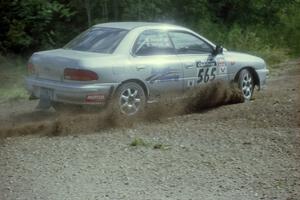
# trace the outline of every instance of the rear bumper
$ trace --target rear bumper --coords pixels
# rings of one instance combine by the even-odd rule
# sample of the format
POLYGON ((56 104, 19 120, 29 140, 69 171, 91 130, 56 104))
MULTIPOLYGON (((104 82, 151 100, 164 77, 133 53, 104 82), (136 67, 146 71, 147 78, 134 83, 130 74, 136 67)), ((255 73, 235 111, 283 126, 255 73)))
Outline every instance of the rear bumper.
POLYGON ((26 77, 25 79, 26 89, 33 95, 38 98, 45 98, 45 94, 51 101, 78 104, 94 104, 98 105, 105 104, 112 95, 114 90, 118 84, 116 83, 94 83, 90 84, 72 83, 67 83, 56 81, 26 77))

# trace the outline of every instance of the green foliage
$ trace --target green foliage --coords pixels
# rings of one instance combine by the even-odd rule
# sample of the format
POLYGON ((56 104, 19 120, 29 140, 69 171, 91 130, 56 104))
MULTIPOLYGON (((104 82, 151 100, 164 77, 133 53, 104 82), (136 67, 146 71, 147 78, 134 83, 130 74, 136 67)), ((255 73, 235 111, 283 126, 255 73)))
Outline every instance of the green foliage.
POLYGON ((9 52, 17 53, 24 52, 31 52, 36 50, 57 47, 61 46, 83 30, 94 24, 110 21, 153 21, 174 23, 190 27, 216 43, 223 44, 226 48, 254 53, 262 56, 271 62, 277 62, 287 56, 287 52, 292 55, 296 55, 300 53, 300 14, 300 0, 294 0, 289 1, 283 0, 254 0, 250 1, 232 0, 148 0, 150 1, 141 0, 30 0, 0 1, 0 11, 3 16, 0 19, 0 50, 2 53, 9 52))
POLYGON ((0 89, 0 103, 5 102, 12 101, 16 101, 22 99, 28 98, 28 94, 23 85, 23 77, 25 73, 26 75, 26 63, 22 58, 18 57, 5 58, 1 56, 0 57, 0 78, 1 82, 0 89))
POLYGON ((0 48, 3 50, 8 50, 19 53, 20 52, 31 48, 35 49, 41 47, 53 46, 56 44, 56 40, 55 27, 59 25, 63 26, 63 22, 67 22, 74 13, 68 8, 64 5, 56 1, 38 0, 12 0, 14 1, 4 3, 3 4, 1 0, 0 8, 1 12, 5 17, 0 21, 2 31, 0 35, 1 41, 0 48))
MULTIPOLYGON (((208 20, 204 20, 199 22, 197 31, 204 35, 209 39, 213 41, 217 44, 220 44, 230 50, 239 51, 256 55, 264 58, 269 64, 273 64, 287 60, 291 51, 290 45, 286 46, 285 38, 282 34, 280 35, 275 31, 272 30, 268 27, 261 25, 257 25, 249 26, 244 28, 240 24, 235 24, 231 26, 226 26, 215 23, 208 20), (202 30, 201 27, 206 27, 202 30)), ((293 48, 294 51, 297 48, 293 48)))
POLYGON ((130 146, 135 146, 133 147, 142 146, 147 146, 147 144, 143 139, 139 138, 134 138, 134 139, 130 144, 130 146))
POLYGON ((282 35, 282 45, 285 45, 294 50, 294 54, 300 53, 300 6, 300 2, 299 0, 295 2, 295 3, 284 9, 282 9, 281 13, 278 13, 280 20, 281 24, 283 24, 284 28, 278 30, 279 34, 281 33, 282 35))
POLYGON ((7 36, 7 40, 5 42, 4 40, 4 45, 6 45, 9 47, 18 46, 22 46, 27 47, 31 44, 33 40, 30 36, 26 34, 25 29, 25 24, 20 21, 13 19, 9 25, 9 29, 6 36, 7 36))

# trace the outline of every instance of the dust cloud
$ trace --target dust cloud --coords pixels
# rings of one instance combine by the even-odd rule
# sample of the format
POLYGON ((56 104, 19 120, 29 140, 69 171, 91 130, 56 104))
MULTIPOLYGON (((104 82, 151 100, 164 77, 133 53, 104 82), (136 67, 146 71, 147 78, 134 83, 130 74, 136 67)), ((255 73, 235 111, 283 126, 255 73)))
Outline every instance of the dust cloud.
POLYGON ((29 135, 57 136, 73 134, 86 134, 100 131, 105 129, 121 127, 131 127, 137 123, 150 121, 151 122, 159 121, 164 118, 171 117, 177 115, 181 115, 204 111, 221 105, 244 102, 243 97, 240 91, 236 85, 223 82, 214 82, 202 87, 200 87, 187 93, 187 98, 175 101, 170 98, 161 99, 159 103, 148 105, 144 113, 137 117, 133 118, 126 118, 120 115, 114 114, 107 109, 100 112, 75 111, 65 112, 61 113, 33 112, 19 115, 11 119, 7 125, 1 125, 0 136, 1 138, 18 136, 29 135))

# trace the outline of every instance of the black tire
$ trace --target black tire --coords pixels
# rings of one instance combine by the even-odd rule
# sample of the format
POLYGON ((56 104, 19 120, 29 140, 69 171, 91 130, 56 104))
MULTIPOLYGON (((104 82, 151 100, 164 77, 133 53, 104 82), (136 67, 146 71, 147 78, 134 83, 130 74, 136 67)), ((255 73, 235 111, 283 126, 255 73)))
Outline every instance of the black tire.
POLYGON ((113 113, 116 114, 120 114, 121 116, 130 117, 135 117, 141 115, 144 111, 146 103, 146 98, 144 89, 137 83, 133 82, 129 82, 121 85, 116 91, 114 96, 112 105, 113 113))
POLYGON ((254 91, 255 84, 254 82, 254 78, 251 72, 247 69, 244 69, 240 71, 238 78, 238 85, 241 91, 245 101, 250 101, 252 99, 254 91))

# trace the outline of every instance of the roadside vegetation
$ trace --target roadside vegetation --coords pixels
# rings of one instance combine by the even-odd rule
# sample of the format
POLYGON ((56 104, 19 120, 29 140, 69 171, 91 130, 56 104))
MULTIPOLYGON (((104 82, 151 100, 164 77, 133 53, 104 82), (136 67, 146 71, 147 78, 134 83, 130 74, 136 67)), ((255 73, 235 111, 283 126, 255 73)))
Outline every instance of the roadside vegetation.
POLYGON ((92 25, 99 23, 117 21, 148 21, 172 23, 188 27, 200 33, 212 41, 225 47, 230 50, 239 51, 253 54, 264 58, 272 71, 272 66, 292 58, 299 57, 300 49, 300 0, 287 1, 283 0, 274 1, 270 0, 255 0, 251 1, 229 0, 216 1, 204 0, 155 0, 147 1, 125 0, 41 0, 13 0, 11 1, 1 1, 0 6, 0 73, 1 83, 0 90, 1 100, 18 100, 26 97, 26 93, 22 87, 22 76, 26 74, 26 60, 35 51, 61 47, 75 36, 92 25))
POLYGON ((0 56, 0 78, 1 82, 0 87, 0 103, 9 101, 9 102, 13 101, 17 101, 28 98, 29 97, 27 92, 24 87, 24 80, 23 78, 26 74, 26 67, 24 59, 20 57, 11 58, 0 56))

